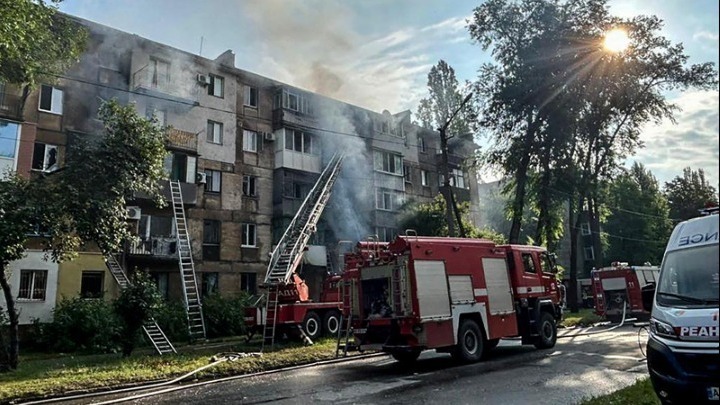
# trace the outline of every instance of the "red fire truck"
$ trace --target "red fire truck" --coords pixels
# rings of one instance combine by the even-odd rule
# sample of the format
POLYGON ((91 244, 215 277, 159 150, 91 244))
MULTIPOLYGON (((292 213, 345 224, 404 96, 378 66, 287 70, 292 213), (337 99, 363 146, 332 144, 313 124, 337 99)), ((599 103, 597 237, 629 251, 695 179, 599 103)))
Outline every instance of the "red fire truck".
POLYGON ((625 262, 612 262, 611 266, 591 270, 591 276, 596 314, 612 320, 619 320, 622 316, 624 306, 625 308, 626 316, 631 315, 638 317, 649 317, 650 313, 643 309, 641 291, 648 284, 655 283, 659 274, 660 268, 656 266, 631 266, 625 262))
POLYGON ((478 239, 400 236, 387 247, 389 254, 374 261, 362 263, 358 266, 356 280, 344 306, 352 314, 354 347, 360 350, 378 350, 390 353, 397 361, 408 362, 416 360, 421 351, 431 349, 441 352, 449 352, 457 359, 468 362, 479 360, 503 338, 521 336, 523 344, 533 344, 540 349, 554 347, 556 340, 556 324, 562 317, 560 285, 556 280, 556 268, 553 257, 540 247, 515 245, 497 245, 491 241, 478 239))

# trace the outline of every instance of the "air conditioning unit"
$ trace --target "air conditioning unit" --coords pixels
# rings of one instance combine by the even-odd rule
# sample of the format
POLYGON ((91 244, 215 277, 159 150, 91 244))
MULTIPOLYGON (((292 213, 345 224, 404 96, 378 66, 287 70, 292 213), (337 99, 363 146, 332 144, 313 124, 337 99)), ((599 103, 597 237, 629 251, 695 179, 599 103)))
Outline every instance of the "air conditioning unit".
POLYGON ((128 206, 127 209, 126 215, 127 219, 132 220, 140 220, 141 218, 141 211, 140 207, 134 206, 128 206))
POLYGON ((202 74, 198 74, 197 76, 197 80, 200 84, 205 85, 211 84, 210 83, 210 78, 208 75, 202 74))
POLYGON ((274 141, 275 139, 275 135, 271 132, 264 132, 262 133, 264 141, 274 141))
POLYGON ((197 172, 196 175, 196 182, 199 184, 206 184, 207 182, 207 174, 204 172, 197 172))

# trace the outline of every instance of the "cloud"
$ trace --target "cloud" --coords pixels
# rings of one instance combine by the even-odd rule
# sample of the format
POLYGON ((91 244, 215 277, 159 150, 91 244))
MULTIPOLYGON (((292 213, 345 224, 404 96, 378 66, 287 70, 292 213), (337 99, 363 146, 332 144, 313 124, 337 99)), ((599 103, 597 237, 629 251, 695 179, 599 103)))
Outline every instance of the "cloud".
POLYGON ((708 91, 691 91, 681 94, 678 98, 668 100, 682 109, 675 114, 677 125, 666 120, 658 124, 649 124, 645 127, 641 138, 645 144, 645 148, 639 150, 636 156, 631 159, 645 164, 655 175, 662 184, 681 174, 684 167, 703 168, 712 184, 717 184, 720 177, 720 152, 718 148, 719 137, 718 126, 720 104, 718 92, 708 91))
POLYGON ((700 32, 695 32, 693 35, 693 40, 700 41, 705 41, 718 42, 720 38, 720 36, 718 33, 714 33, 707 31, 698 31, 700 32))
POLYGON ((377 36, 361 35, 354 27, 359 17, 348 4, 335 0, 292 2, 277 0, 267 0, 260 2, 238 2, 243 16, 258 39, 261 54, 254 63, 263 63, 254 69, 265 75, 311 91, 377 111, 388 110, 395 112, 415 108, 420 98, 425 95, 427 74, 431 66, 437 62, 432 55, 444 44, 457 43, 461 37, 466 38, 464 17, 454 17, 423 27, 406 26, 377 36))

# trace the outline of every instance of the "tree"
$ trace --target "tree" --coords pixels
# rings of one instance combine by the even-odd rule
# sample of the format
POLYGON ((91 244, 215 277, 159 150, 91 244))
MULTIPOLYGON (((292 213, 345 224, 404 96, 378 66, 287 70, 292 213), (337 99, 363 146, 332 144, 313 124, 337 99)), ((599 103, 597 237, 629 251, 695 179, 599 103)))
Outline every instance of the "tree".
MULTIPOLYGON (((411 229, 415 231, 421 236, 449 236, 448 231, 447 223, 443 218, 446 208, 444 198, 438 194, 433 201, 426 203, 412 203, 406 204, 399 219, 399 225, 401 229, 411 229)), ((467 236, 471 238, 479 238, 492 240, 498 243, 505 243, 505 237, 492 229, 477 229, 468 218, 469 210, 469 204, 463 203, 458 206, 464 227, 467 231, 467 236)))
POLYGON ((23 87, 23 101, 29 94, 31 89, 40 80, 55 81, 56 77, 77 61, 84 48, 87 36, 85 30, 73 21, 56 13, 58 4, 63 0, 52 0, 50 5, 44 0, 0 0, 0 82, 17 84, 23 87))
POLYGON ((436 128, 440 134, 440 151, 442 155, 442 173, 444 180, 442 191, 447 203, 446 210, 446 219, 448 226, 448 232, 450 236, 455 236, 455 220, 459 228, 461 236, 466 236, 464 228, 451 186, 452 182, 450 174, 448 154, 448 140, 456 136, 472 142, 472 137, 469 124, 473 115, 470 110, 463 108, 469 100, 470 95, 464 98, 460 93, 454 71, 445 61, 440 60, 437 65, 432 67, 428 75, 428 84, 429 98, 421 100, 418 110, 418 115, 423 126, 427 128, 436 128), (447 136, 448 131, 454 135, 447 136))
POLYGON ((120 297, 115 301, 114 306, 115 312, 122 321, 122 325, 120 333, 122 350, 123 357, 129 357, 134 349, 140 336, 140 331, 145 321, 153 317, 157 309, 162 302, 162 298, 155 284, 152 280, 145 272, 139 271, 135 271, 131 280, 131 284, 126 287, 121 293, 120 297))
POLYGON ((18 315, 9 283, 10 263, 23 257, 26 250, 29 230, 36 226, 49 230, 47 235, 40 238, 49 259, 56 261, 71 259, 85 242, 94 242, 104 254, 120 251, 124 242, 132 237, 126 225, 126 197, 138 192, 145 193, 159 205, 163 204, 160 192, 160 181, 165 178, 163 162, 166 153, 164 130, 154 121, 149 121, 137 115, 133 106, 122 106, 113 100, 100 106, 99 117, 104 123, 104 135, 72 139, 67 150, 66 166, 55 172, 26 180, 14 174, 0 183, 0 282, 6 302, 10 328, 9 368, 16 369, 18 360, 18 315))
POLYGON ((662 259, 666 243, 672 229, 672 223, 669 217, 669 208, 667 200, 661 192, 656 178, 641 164, 635 163, 629 170, 625 171, 611 182, 605 204, 610 213, 603 227, 608 236, 609 247, 606 256, 609 261, 618 261, 627 262, 634 265, 641 265, 646 262, 659 264, 662 259))
MULTIPOLYGON (((675 107, 664 98, 667 91, 691 88, 709 89, 717 86, 717 73, 712 63, 686 66, 687 59, 682 46, 673 44, 658 33, 663 23, 655 16, 624 19, 611 16, 605 0, 581 0, 563 3, 546 0, 490 0, 474 10, 473 20, 469 26, 471 36, 484 48, 492 47, 496 64, 483 66, 476 88, 485 96, 482 124, 491 131, 495 146, 490 160, 514 178, 515 192, 510 242, 517 242, 530 179, 535 171, 546 177, 549 171, 566 189, 561 191, 567 196, 571 243, 570 296, 571 310, 577 310, 574 297, 577 274, 577 231, 581 213, 587 207, 594 233, 599 235, 598 222, 600 206, 598 196, 605 183, 612 178, 624 160, 641 146, 638 134, 645 123, 673 117, 675 107), (631 38, 631 46, 621 53, 610 53, 602 47, 604 32, 615 27, 623 27, 631 38)), ((554 182, 541 180, 541 192, 554 182)), ((548 207, 547 196, 539 195, 539 200, 548 207)))
POLYGON ((701 168, 695 171, 688 167, 683 169, 683 176, 677 176, 669 182, 666 182, 664 191, 670 205, 670 217, 675 220, 682 221, 699 216, 699 210, 708 206, 718 206, 718 197, 717 190, 706 180, 704 170, 701 168))

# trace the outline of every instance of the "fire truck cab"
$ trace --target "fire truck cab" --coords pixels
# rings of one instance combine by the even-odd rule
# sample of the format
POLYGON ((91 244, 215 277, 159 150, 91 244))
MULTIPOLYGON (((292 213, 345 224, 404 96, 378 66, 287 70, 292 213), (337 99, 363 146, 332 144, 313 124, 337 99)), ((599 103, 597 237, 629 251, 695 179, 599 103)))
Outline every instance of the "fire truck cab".
POLYGON ((353 318, 357 319, 353 332, 356 347, 360 350, 378 350, 390 353, 396 359, 403 362, 416 360, 422 350, 434 349, 439 352, 449 352, 457 359, 467 362, 478 361, 503 338, 520 336, 523 344, 533 344, 540 349, 554 347, 557 338, 556 325, 562 316, 560 288, 556 279, 554 259, 542 247, 514 245, 497 245, 491 241, 477 239, 400 236, 387 247, 392 256, 387 260, 360 265, 352 296, 357 298, 351 305, 353 318))

